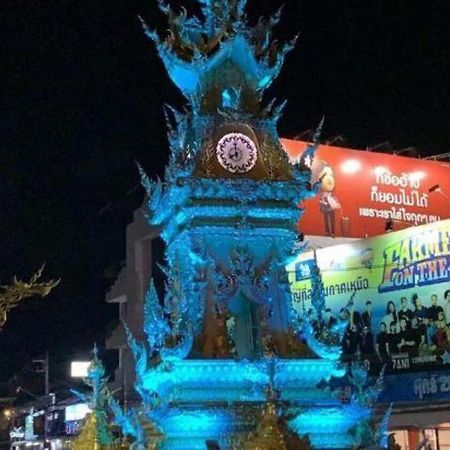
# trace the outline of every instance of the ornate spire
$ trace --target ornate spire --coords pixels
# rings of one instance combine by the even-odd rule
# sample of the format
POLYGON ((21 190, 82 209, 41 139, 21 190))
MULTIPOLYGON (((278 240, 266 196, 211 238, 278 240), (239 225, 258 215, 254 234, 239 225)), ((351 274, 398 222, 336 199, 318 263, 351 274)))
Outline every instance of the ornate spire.
POLYGON ((72 450, 118 450, 123 447, 114 443, 114 441, 107 418, 106 410, 108 399, 107 380, 105 376, 105 369, 98 357, 98 351, 95 344, 93 351, 93 358, 89 366, 87 379, 84 380, 85 384, 91 388, 91 394, 86 394, 71 390, 83 401, 88 402, 92 412, 86 416, 86 420, 81 432, 72 444, 72 450))
POLYGON ((320 269, 317 263, 316 255, 314 252, 314 259, 312 263, 309 267, 310 271, 311 289, 311 302, 316 318, 312 324, 313 318, 309 316, 303 318, 300 323, 301 328, 308 345, 315 354, 324 359, 335 361, 341 357, 342 351, 341 341, 347 325, 347 321, 340 321, 329 329, 324 322, 322 316, 326 306, 325 293, 320 269))
POLYGON ((269 400, 264 407, 259 424, 256 430, 250 434, 248 441, 246 442, 247 446, 246 448, 250 448, 256 450, 287 450, 286 442, 283 434, 279 426, 275 403, 271 400, 269 400))
MULTIPOLYGON (((300 170, 304 170, 306 169, 311 170, 316 152, 319 147, 325 120, 325 116, 323 116, 317 127, 314 132, 312 139, 312 143, 308 144, 306 150, 300 155, 298 163, 300 170)), ((318 189, 321 183, 321 180, 318 180, 312 188, 318 189)))
POLYGON ((164 315, 163 309, 161 306, 155 287, 152 281, 145 298, 144 309, 144 330, 147 336, 148 342, 151 350, 158 350, 164 345, 165 339, 169 331, 169 327, 164 315))
POLYGON ((285 418, 279 415, 276 404, 277 400, 277 394, 269 387, 267 390, 267 400, 264 406, 257 428, 252 432, 242 441, 240 441, 235 449, 239 449, 243 448, 251 450, 311 450, 310 442, 308 437, 300 437, 289 431, 285 418))

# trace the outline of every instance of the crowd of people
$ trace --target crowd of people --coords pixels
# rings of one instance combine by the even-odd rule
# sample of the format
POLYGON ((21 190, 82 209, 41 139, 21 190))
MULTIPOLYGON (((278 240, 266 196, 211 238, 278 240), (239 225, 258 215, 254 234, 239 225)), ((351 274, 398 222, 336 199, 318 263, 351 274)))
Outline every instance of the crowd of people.
POLYGON ((323 317, 326 327, 331 328, 341 319, 349 322, 343 338, 343 355, 348 357, 357 354, 368 357, 377 357, 381 362, 390 360, 392 355, 403 353, 407 353, 412 356, 441 353, 450 347, 450 289, 445 291, 443 302, 440 304, 437 294, 431 294, 429 301, 425 305, 416 293, 409 298, 401 297, 397 305, 393 300, 387 303, 384 317, 376 324, 371 301, 366 301, 364 311, 357 311, 354 306, 354 301, 350 300, 346 307, 341 309, 338 318, 333 316, 331 309, 327 309, 323 317))

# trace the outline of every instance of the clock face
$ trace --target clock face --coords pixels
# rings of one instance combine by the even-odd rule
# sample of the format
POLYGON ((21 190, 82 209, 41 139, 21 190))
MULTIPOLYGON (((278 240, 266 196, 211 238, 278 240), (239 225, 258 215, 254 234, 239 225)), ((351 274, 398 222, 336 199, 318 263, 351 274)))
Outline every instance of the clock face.
POLYGON ((237 173, 237 174, 249 172, 255 165, 258 157, 257 148, 254 142, 247 136, 241 133, 230 133, 223 136, 219 141, 216 148, 217 159, 223 168, 232 173, 237 173))

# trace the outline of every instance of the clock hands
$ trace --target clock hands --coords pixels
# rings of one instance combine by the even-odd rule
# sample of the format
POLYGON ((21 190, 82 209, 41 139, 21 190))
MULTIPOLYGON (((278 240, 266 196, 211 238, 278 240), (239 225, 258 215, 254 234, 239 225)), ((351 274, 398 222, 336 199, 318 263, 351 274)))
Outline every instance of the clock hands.
POLYGON ((237 144, 235 141, 233 144, 234 148, 232 148, 229 152, 229 156, 231 160, 237 161, 241 159, 242 153, 240 149, 238 149, 237 144))

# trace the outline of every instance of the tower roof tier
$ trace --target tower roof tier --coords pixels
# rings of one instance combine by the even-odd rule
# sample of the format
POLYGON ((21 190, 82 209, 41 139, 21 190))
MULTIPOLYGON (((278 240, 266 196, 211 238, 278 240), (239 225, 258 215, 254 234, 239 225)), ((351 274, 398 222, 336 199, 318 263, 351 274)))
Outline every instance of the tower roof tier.
POLYGON ((225 85, 230 74, 234 79, 239 72, 240 85, 255 92, 260 92, 266 89, 278 75, 282 67, 285 55, 293 48, 296 39, 283 46, 278 47, 277 41, 272 41, 272 29, 280 20, 280 10, 268 20, 260 19, 254 27, 250 26, 244 14, 246 0, 199 0, 202 7, 203 20, 194 17, 188 17, 186 10, 182 9, 177 15, 167 3, 159 1, 160 8, 167 16, 169 24, 168 36, 162 39, 145 25, 147 35, 154 40, 171 79, 187 98, 201 97, 207 85, 225 85), (213 76, 218 67, 221 76, 213 76))

